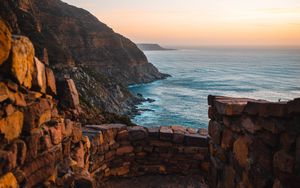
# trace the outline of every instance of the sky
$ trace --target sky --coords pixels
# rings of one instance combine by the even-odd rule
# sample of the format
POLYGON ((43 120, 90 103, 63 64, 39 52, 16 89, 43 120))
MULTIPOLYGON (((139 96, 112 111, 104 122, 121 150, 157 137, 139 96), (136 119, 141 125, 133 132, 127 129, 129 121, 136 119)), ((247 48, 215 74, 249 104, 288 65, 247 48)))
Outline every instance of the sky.
POLYGON ((105 23, 115 31, 127 37, 137 43, 157 43, 167 46, 194 46, 237 45, 290 46, 300 46, 300 0, 62 0, 65 2, 87 10, 97 17, 100 21, 105 23))

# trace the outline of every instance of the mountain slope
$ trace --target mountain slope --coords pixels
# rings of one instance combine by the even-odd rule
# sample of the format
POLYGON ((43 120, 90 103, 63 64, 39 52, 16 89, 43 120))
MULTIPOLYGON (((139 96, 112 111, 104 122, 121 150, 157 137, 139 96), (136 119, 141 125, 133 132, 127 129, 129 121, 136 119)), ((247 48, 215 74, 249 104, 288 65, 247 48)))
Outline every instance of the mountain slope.
POLYGON ((87 11, 67 4, 59 0, 1 0, 0 16, 6 20, 15 34, 20 34, 28 36, 32 41, 36 50, 36 56, 43 60, 46 48, 49 56, 50 66, 55 70, 56 78, 70 77, 74 80, 79 89, 80 97, 87 110, 91 111, 95 114, 102 111, 106 111, 121 114, 126 114, 130 113, 132 105, 138 100, 125 88, 130 84, 144 83, 153 81, 159 79, 165 78, 166 74, 161 74, 153 65, 148 62, 143 52, 139 50, 135 44, 128 39, 116 33, 110 28, 101 22, 87 11), (89 110, 92 108, 96 110, 89 110))

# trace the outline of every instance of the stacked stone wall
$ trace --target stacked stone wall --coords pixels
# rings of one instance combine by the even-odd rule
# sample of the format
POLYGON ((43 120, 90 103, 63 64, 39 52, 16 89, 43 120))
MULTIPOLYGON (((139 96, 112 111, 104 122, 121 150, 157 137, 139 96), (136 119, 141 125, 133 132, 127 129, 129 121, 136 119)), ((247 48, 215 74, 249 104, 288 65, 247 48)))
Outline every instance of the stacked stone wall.
POLYGON ((271 187, 275 188, 286 187, 300 187, 300 104, 300 98, 285 102, 271 102, 260 100, 255 100, 244 98, 233 98, 217 96, 209 96, 208 99, 210 120, 209 125, 210 144, 211 168, 210 174, 211 182, 211 187, 226 187, 230 188, 237 187, 271 187))

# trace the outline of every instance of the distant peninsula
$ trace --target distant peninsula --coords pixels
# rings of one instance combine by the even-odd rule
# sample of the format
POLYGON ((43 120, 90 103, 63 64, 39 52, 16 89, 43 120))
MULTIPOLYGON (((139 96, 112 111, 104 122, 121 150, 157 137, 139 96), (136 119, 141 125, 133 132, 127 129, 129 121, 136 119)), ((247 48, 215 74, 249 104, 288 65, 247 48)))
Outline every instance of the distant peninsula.
POLYGON ((143 51, 160 51, 173 50, 177 50, 175 49, 169 49, 161 47, 159 44, 144 43, 141 43, 137 44, 138 48, 143 51))

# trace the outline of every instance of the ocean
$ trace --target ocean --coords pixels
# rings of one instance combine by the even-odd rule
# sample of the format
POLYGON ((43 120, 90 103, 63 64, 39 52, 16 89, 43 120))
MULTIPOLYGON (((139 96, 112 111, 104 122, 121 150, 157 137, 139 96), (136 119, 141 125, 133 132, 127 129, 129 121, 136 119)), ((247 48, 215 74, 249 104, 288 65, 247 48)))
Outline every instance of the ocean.
POLYGON ((208 111, 207 98, 208 95, 220 95, 236 97, 246 97, 258 99, 265 99, 270 101, 287 100, 300 97, 300 48, 246 48, 222 47, 218 48, 202 47, 204 48, 169 51, 146 51, 144 52, 150 62, 154 64, 161 72, 170 74, 172 77, 165 80, 154 81, 153 83, 130 86, 129 89, 135 94, 140 93, 146 98, 150 98, 155 100, 155 102, 146 102, 138 106, 142 115, 134 116, 132 120, 136 124, 148 127, 155 126, 182 125, 197 128, 207 128, 208 122, 207 109, 208 111))

